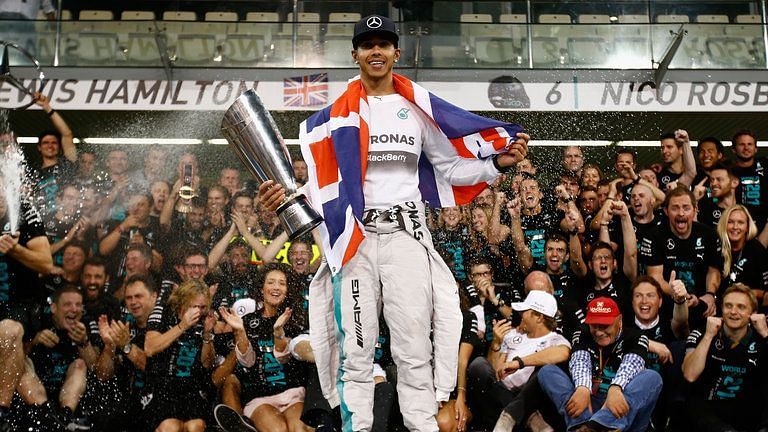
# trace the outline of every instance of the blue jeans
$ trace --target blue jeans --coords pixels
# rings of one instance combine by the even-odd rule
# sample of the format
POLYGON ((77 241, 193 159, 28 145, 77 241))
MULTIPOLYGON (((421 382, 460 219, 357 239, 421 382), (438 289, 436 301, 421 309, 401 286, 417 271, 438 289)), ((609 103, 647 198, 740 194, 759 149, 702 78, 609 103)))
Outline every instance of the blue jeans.
POLYGON ((587 408, 577 417, 570 417, 567 413, 565 407, 575 391, 575 387, 570 377, 559 367, 552 365, 547 365, 540 370, 538 376, 541 387, 553 402, 564 419, 568 430, 585 423, 589 421, 593 421, 609 429, 617 429, 627 432, 641 432, 647 428, 657 399, 662 387, 662 380, 659 374, 651 370, 644 370, 628 383, 624 389, 623 394, 629 406, 629 411, 627 415, 621 418, 617 418, 606 408, 602 408, 605 401, 605 395, 600 394, 591 396, 592 409, 602 407, 593 414, 587 408))

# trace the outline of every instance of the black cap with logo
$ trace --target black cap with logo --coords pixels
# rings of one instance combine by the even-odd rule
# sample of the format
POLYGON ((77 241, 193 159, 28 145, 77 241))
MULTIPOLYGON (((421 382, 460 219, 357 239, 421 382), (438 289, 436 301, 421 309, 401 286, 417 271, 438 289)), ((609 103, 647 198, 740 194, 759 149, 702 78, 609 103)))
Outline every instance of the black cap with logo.
POLYGON ((352 42, 354 48, 356 49, 359 43, 366 38, 376 35, 381 36, 391 41, 396 47, 399 40, 395 23, 389 18, 378 15, 370 15, 363 18, 355 24, 352 42))

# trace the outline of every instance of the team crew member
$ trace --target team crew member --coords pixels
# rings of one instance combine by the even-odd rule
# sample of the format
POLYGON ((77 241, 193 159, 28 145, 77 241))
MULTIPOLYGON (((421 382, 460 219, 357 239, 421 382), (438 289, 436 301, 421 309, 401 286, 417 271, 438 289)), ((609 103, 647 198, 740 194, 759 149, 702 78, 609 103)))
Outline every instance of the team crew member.
POLYGON ((742 130, 735 133, 732 139, 732 149, 735 157, 734 161, 733 174, 739 178, 739 187, 737 193, 739 202, 749 208, 755 208, 761 211, 752 215, 760 231, 766 223, 768 198, 768 161, 765 157, 760 158, 756 157, 757 153, 756 136, 752 131, 742 130))
POLYGON ((51 107, 48 97, 40 93, 34 93, 34 99, 36 104, 40 106, 50 119, 56 129, 43 131, 38 137, 37 149, 42 159, 40 167, 34 170, 33 184, 35 200, 34 204, 41 214, 49 214, 56 206, 56 197, 62 184, 69 182, 75 174, 76 169, 77 153, 73 133, 61 115, 51 107))
POLYGON ((531 176, 524 176, 520 188, 520 194, 522 203, 520 212, 510 213, 512 230, 517 231, 516 224, 519 224, 525 238, 525 242, 529 249, 534 263, 542 266, 545 265, 544 248, 547 236, 551 233, 557 231, 565 218, 565 214, 562 210, 546 208, 547 203, 543 202, 544 197, 538 181, 531 176))
MULTIPOLYGON (((534 373, 537 366, 565 361, 570 353, 570 343, 561 335, 555 332, 556 325, 557 302, 551 294, 545 291, 531 290, 524 301, 515 303, 511 306, 521 314, 521 324, 514 329, 509 321, 497 321, 494 326, 494 337, 487 358, 478 358, 471 364, 470 375, 473 380, 473 396, 477 396, 475 404, 478 408, 478 416, 488 422, 492 422, 499 414, 518 394, 534 373)), ((511 415, 505 414, 503 422, 507 430, 511 431, 513 424, 511 415)))
POLYGON ((661 148, 661 154, 664 164, 663 169, 656 175, 660 190, 671 190, 681 184, 687 187, 692 185, 693 180, 696 176, 696 166, 687 131, 683 130, 677 130, 673 133, 665 133, 660 136, 661 148))
MULTIPOLYGON (((50 316, 46 315, 43 320, 42 329, 34 337, 28 346, 29 358, 34 366, 34 370, 43 386, 48 399, 60 402, 64 415, 69 421, 75 419, 75 414, 86 389, 86 372, 95 365, 98 355, 98 351, 91 342, 87 327, 81 322, 83 311, 83 296, 75 285, 68 285, 53 293, 50 316)), ((82 419, 77 422, 81 428, 72 430, 88 430, 90 426, 87 421, 82 419)))
POLYGON ((40 216, 27 198, 21 197, 19 226, 12 236, 9 220, 7 202, 4 194, 0 194, 0 226, 3 230, 0 234, 0 427, 9 422, 11 402, 25 369, 23 345, 22 339, 30 340, 38 332, 45 294, 38 278, 38 273, 48 274, 53 266, 49 243, 40 216))
MULTIPOLYGON (((360 432, 372 429, 373 377, 371 367, 378 332, 378 310, 383 302, 383 313, 390 329, 392 355, 398 369, 398 395, 405 426, 414 431, 436 431, 437 402, 446 401, 455 386, 461 321, 458 297, 451 272, 434 249, 425 219, 423 200, 436 207, 465 204, 497 176, 527 156, 527 135, 520 133, 520 127, 479 117, 444 102, 402 76, 392 74, 392 68, 401 55, 394 21, 374 14, 355 24, 352 56, 360 68, 360 79, 351 80, 345 93, 331 106, 317 113, 301 125, 302 154, 309 168, 308 195, 325 220, 320 229, 328 265, 319 270, 310 289, 310 334, 325 397, 341 408, 346 427, 360 432), (467 152, 462 139, 469 137, 482 148, 467 152), (430 332, 434 328, 434 367, 430 332), (340 351, 334 350, 341 338, 340 351)), ((260 186, 260 199, 265 208, 274 211, 284 198, 284 190, 267 181, 260 186)))
POLYGON ((717 164, 712 167, 708 175, 710 183, 711 197, 700 198, 697 203, 699 207, 698 217, 698 221, 706 225, 716 228, 719 221, 724 210, 737 203, 736 191, 739 181, 729 168, 721 164, 717 164))
POLYGON ((655 199, 650 188, 643 184, 639 184, 632 188, 630 207, 633 213, 632 222, 634 229, 637 243, 638 255, 638 274, 646 274, 647 270, 647 263, 644 258, 651 255, 650 249, 653 243, 653 239, 658 227, 663 225, 665 221, 663 213, 656 211, 655 199))
POLYGON ((741 282, 751 288, 757 299, 759 305, 764 303, 765 293, 768 288, 768 262, 766 262, 766 250, 765 245, 768 241, 763 235, 757 237, 757 229, 749 211, 743 205, 736 205, 726 209, 717 227, 717 232, 721 242, 724 261, 722 269, 722 282, 720 288, 721 292, 734 283, 741 282))
POLYGON ((209 407, 207 395, 210 383, 208 369, 212 368, 215 357, 212 332, 216 319, 209 311, 211 299, 209 289, 202 281, 188 280, 177 287, 170 296, 167 305, 158 304, 148 319, 144 350, 147 357, 147 388, 142 399, 147 401, 144 411, 149 427, 161 432, 201 432, 205 430, 205 421, 202 417, 209 407))
POLYGON ((436 249, 441 252, 453 274, 455 279, 463 286, 468 282, 469 231, 468 227, 464 220, 462 209, 458 207, 448 207, 441 210, 437 229, 434 231, 433 240, 436 249))
POLYGON ((557 408, 564 420, 568 430, 574 430, 581 425, 597 430, 645 431, 650 421, 652 411, 662 387, 661 377, 655 372, 644 369, 648 348, 648 338, 623 326, 621 313, 615 301, 607 297, 598 297, 590 302, 587 308, 586 325, 580 332, 574 334, 572 351, 569 363, 570 376, 556 365, 546 365, 538 373, 539 383, 557 408))
POLYGON ((157 290, 153 281, 145 276, 132 276, 127 279, 125 285, 125 321, 109 320, 103 315, 99 320, 99 330, 104 346, 95 369, 100 380, 116 379, 121 399, 121 411, 111 420, 111 427, 121 427, 133 432, 142 430, 147 427, 143 422, 141 399, 146 383, 145 373, 147 357, 143 350, 149 317, 153 310, 157 299, 157 290))
POLYGON ((689 321, 693 329, 708 316, 715 315, 717 290, 720 283, 720 268, 722 264, 720 245, 714 230, 694 220, 696 212, 696 203, 691 192, 686 187, 678 187, 667 195, 665 209, 669 223, 659 231, 648 248, 640 248, 645 260, 648 265, 647 274, 657 280, 667 295, 672 295, 668 282, 672 270, 676 272, 677 279, 682 280, 691 296, 689 300, 689 321))
MULTIPOLYGON (((253 310, 245 309, 243 317, 222 308, 221 315, 234 331, 235 351, 237 362, 227 361, 218 368, 216 375, 235 374, 236 380, 227 378, 222 391, 222 401, 239 413, 244 401, 243 414, 250 419, 258 430, 268 431, 279 430, 299 430, 305 425, 300 421, 306 391, 304 385, 305 366, 288 354, 287 346, 290 339, 306 331, 306 319, 301 306, 302 300, 297 286, 289 286, 288 274, 283 264, 269 264, 263 271, 258 302, 249 302, 253 310), (259 302, 264 308, 255 309, 259 302)), ((221 421, 217 410, 217 420, 221 421)))
POLYGON ((705 329, 694 330, 687 340, 687 352, 682 367, 685 379, 692 383, 691 395, 686 405, 688 417, 692 430, 711 432, 717 431, 754 430, 768 426, 766 407, 767 370, 765 360, 768 325, 764 314, 756 314, 757 302, 750 288, 736 283, 723 294, 723 317, 708 317, 705 329))

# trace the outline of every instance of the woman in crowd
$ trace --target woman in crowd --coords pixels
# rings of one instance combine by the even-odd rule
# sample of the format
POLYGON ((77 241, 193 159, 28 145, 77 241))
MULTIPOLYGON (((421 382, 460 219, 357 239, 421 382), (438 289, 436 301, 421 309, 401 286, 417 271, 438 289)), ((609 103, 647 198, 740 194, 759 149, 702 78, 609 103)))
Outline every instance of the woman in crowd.
POLYGON ((604 176, 601 169, 597 165, 591 164, 585 164, 583 167, 580 178, 580 185, 583 189, 584 186, 592 186, 597 188, 599 182, 604 179, 604 176))
POLYGON ((222 402, 239 412, 242 405, 241 400, 246 402, 241 411, 255 426, 259 431, 304 431, 305 425, 301 422, 305 393, 305 367, 288 353, 288 343, 291 338, 307 332, 307 321, 298 287, 288 265, 274 263, 265 265, 261 272, 261 277, 257 285, 261 285, 254 307, 241 317, 227 311, 221 311, 222 316, 233 330, 235 339, 235 351, 237 362, 226 362, 216 370, 215 376, 235 375, 226 379, 222 391, 222 402))
POLYGON ((204 418, 209 410, 210 371, 214 362, 213 328, 216 321, 215 315, 209 311, 211 300, 209 288, 202 282, 194 279, 180 284, 170 296, 167 306, 157 305, 148 319, 144 350, 148 358, 147 367, 148 390, 143 399, 148 401, 145 410, 148 429, 158 432, 203 432, 207 426, 204 418))
POLYGON ((757 228, 748 210, 738 203, 726 209, 723 213, 717 226, 717 232, 720 238, 724 260, 720 292, 724 292, 726 288, 738 282, 743 283, 751 288, 758 300, 758 304, 763 304, 765 291, 768 290, 768 263, 766 263, 766 245, 761 242, 757 235, 757 228))

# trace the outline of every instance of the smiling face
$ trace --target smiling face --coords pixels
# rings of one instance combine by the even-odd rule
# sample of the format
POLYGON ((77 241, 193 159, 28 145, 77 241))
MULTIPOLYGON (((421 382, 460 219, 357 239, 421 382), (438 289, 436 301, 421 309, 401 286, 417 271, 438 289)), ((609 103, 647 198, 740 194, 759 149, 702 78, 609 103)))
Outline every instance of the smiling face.
POLYGON ((719 152, 715 143, 713 142, 706 141, 699 143, 698 148, 698 158, 701 165, 704 170, 708 170, 723 158, 723 154, 719 152))
POLYGON ((282 271, 276 270, 271 270, 265 277, 262 292, 265 304, 276 309, 285 301, 287 294, 287 280, 286 276, 282 271))
POLYGON ((53 135, 44 135, 40 140, 37 146, 39 151, 41 155, 44 159, 55 159, 58 157, 60 149, 60 145, 59 141, 57 137, 53 135))
POLYGON ((525 209, 530 210, 535 210, 539 205, 542 195, 538 182, 534 179, 523 179, 521 186, 521 193, 523 200, 523 205, 525 209))
POLYGON ((670 197, 666 211, 667 215, 672 232, 679 237, 685 239, 690 235, 692 228, 693 222, 696 212, 696 207, 693 203, 688 195, 681 195, 670 197))
POLYGON ((746 239, 749 228, 747 215, 742 210, 735 210, 730 212, 727 220, 726 231, 728 238, 731 244, 740 244, 746 239))
POLYGON ((83 299, 81 293, 71 292, 61 293, 57 301, 51 304, 51 311, 53 320, 57 327, 69 330, 74 328, 75 324, 81 320, 83 313, 83 299))
POLYGON ((309 265, 312 258, 312 250, 305 242, 293 242, 290 247, 288 253, 288 259, 294 270, 299 274, 305 274, 309 269, 309 265))
POLYGON ((615 318, 613 323, 608 325, 600 324, 589 324, 590 333, 597 344, 601 347, 605 347, 610 345, 614 342, 622 327, 621 316, 615 318))
POLYGON ((599 171, 596 168, 590 167, 583 170, 581 180, 581 186, 591 186, 596 187, 601 179, 599 171))
POLYGON ((85 290, 86 295, 89 300, 95 299, 104 289, 107 280, 107 276, 105 268, 103 265, 85 265, 81 274, 81 285, 85 290))
POLYGON ((738 184, 738 179, 729 175, 728 170, 722 169, 713 169, 710 173, 709 177, 710 179, 710 187, 712 194, 715 198, 721 199, 728 196, 733 193, 738 184))
POLYGON ((400 49, 395 47, 391 40, 376 35, 374 35, 369 38, 360 42, 355 50, 352 51, 352 57, 359 65, 361 78, 365 81, 378 81, 390 76, 395 62, 400 56, 400 49))
POLYGON ((489 225, 488 217, 486 213, 483 208, 474 208, 471 213, 472 219, 472 227, 476 232, 485 233, 485 232, 489 225))
POLYGON ((660 308, 662 304, 662 299, 656 288, 651 283, 642 282, 633 289, 632 307, 636 317, 642 324, 651 324, 658 316, 660 308))
POLYGON ((755 156, 757 152, 757 148, 756 143, 754 138, 745 134, 743 134, 738 136, 733 144, 733 151, 736 157, 741 161, 748 162, 752 160, 755 156))
POLYGON ((747 326, 750 321, 750 315, 754 312, 751 305, 750 299, 746 294, 738 292, 732 292, 724 296, 723 301, 722 312, 723 325, 731 330, 739 330, 747 326))
POLYGON ((442 209, 440 214, 441 220, 442 218, 444 228, 450 230, 454 229, 458 226, 461 221, 461 209, 458 207, 448 207, 442 209))

